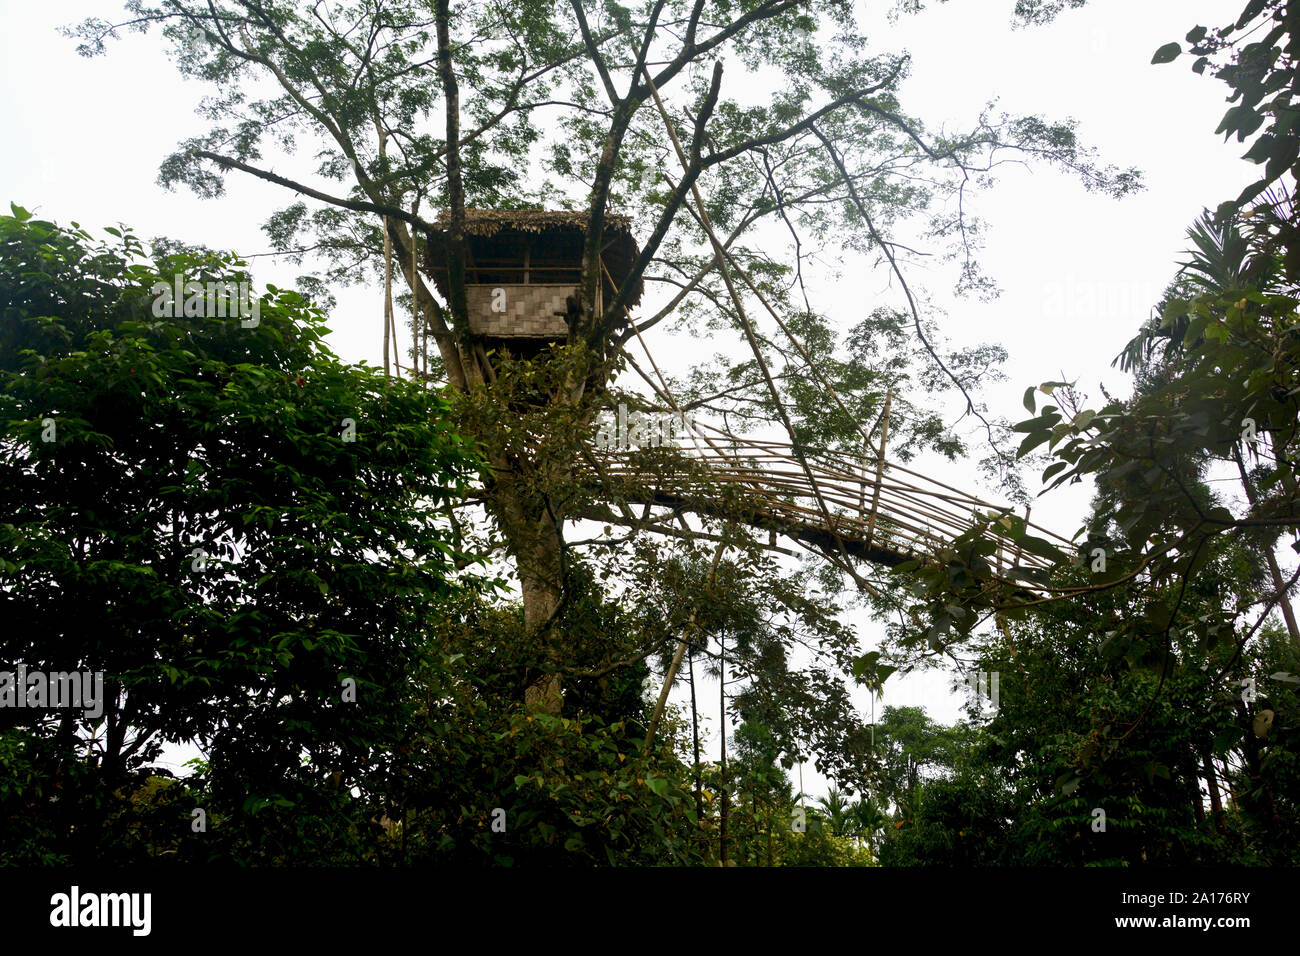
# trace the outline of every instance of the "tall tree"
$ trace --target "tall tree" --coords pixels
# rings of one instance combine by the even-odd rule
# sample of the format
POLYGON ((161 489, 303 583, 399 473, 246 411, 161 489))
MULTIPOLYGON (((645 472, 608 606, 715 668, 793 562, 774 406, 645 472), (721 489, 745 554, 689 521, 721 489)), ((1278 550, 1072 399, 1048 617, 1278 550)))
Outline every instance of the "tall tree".
MULTIPOLYGON (((1120 195, 1138 186, 1136 173, 1096 166, 1070 125, 1032 117, 983 115, 963 134, 934 133, 905 111, 898 96, 908 57, 870 49, 849 2, 646 0, 633 4, 502 0, 491 5, 354 0, 303 5, 282 0, 131 0, 124 24, 89 19, 74 31, 90 55, 121 29, 162 27, 182 72, 218 87, 203 109, 211 127, 163 162, 160 180, 215 198, 232 170, 273 183, 308 198, 272 215, 266 228, 282 250, 314 248, 331 257, 334 279, 372 275, 388 242, 410 292, 420 331, 433 336, 445 382, 463 398, 461 423, 482 447, 492 471, 481 496, 516 567, 528 629, 544 646, 524 697, 552 711, 559 709, 566 639, 557 623, 568 593, 565 527, 594 497, 610 522, 675 534, 677 525, 617 507, 617 490, 583 488, 579 448, 616 372, 630 362, 627 346, 681 308, 695 307, 694 325, 731 326, 752 355, 723 363, 678 399, 667 382, 648 377, 664 410, 740 401, 744 412, 785 431, 805 469, 804 443, 814 438, 861 453, 864 422, 877 418, 890 383, 870 354, 873 329, 911 327, 929 372, 924 381, 959 391, 969 412, 982 415, 970 393, 997 352, 942 354, 918 294, 908 289, 905 306, 873 315, 844 363, 822 362, 839 338, 829 317, 810 303, 801 279, 818 245, 878 254, 900 280, 913 243, 891 233, 909 219, 929 219, 925 234, 954 251, 961 263, 958 287, 976 293, 990 288, 976 261, 977 224, 966 216, 971 191, 1013 154, 1055 164, 1079 175, 1086 187, 1120 195), (546 205, 582 210, 585 226, 577 307, 565 347, 551 350, 541 368, 499 368, 469 329, 465 289, 466 209, 546 205), (642 228, 640 253, 615 294, 598 304, 600 251, 613 214, 631 215, 642 228), (627 324, 625 310, 643 278, 676 291, 656 314, 627 324), (431 290, 418 245, 437 235, 450 290, 444 299, 431 290), (316 148, 314 165, 288 174, 270 169, 269 152, 299 149, 300 139, 316 148), (757 246, 764 221, 790 232, 791 261, 757 246), (771 331, 753 319, 770 305, 771 331), (761 83, 766 105, 750 105, 761 83), (817 399, 833 387, 841 400, 817 399)), ((953 438, 915 396, 903 396, 892 427, 921 447, 956 453, 953 438)))

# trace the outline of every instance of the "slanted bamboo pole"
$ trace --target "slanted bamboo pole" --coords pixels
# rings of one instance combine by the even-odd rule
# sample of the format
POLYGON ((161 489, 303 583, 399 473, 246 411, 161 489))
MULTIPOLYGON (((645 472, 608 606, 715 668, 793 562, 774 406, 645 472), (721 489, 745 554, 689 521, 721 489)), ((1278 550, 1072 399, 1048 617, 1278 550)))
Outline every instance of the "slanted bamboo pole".
POLYGON ((870 547, 874 534, 884 469, 892 398, 892 390, 887 390, 884 408, 881 421, 882 425, 880 445, 877 460, 876 480, 866 537, 866 544, 870 547))

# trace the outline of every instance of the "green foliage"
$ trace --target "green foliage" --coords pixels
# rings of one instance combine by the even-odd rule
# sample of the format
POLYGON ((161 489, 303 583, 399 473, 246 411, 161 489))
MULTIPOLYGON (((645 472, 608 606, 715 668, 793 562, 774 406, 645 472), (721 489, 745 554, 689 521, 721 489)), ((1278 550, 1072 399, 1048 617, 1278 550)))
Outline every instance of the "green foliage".
MULTIPOLYGON (((887 709, 876 736, 881 752, 878 790, 901 809, 879 852, 883 865, 1294 865, 1294 832, 1300 820, 1295 784, 1296 653, 1284 632, 1266 627, 1258 637, 1208 641, 1205 636, 1240 590, 1258 567, 1240 545, 1216 557, 1176 593, 1165 593, 1165 620, 1174 612, 1197 625, 1167 630, 1150 619, 1155 612, 1145 588, 1111 588, 1005 615, 1002 627, 973 643, 979 657, 968 666, 1000 675, 999 704, 990 721, 977 727, 939 728, 919 711, 887 709), (1259 698, 1247 699, 1245 680, 1253 680, 1259 698), (959 746, 943 746, 951 732, 959 746)), ((1057 583, 1082 587, 1092 572, 1080 567, 1057 583)))
MULTIPOLYGON (((1232 201, 1220 205, 1216 216, 1221 222, 1230 219, 1288 173, 1293 183, 1300 172, 1300 131, 1297 127, 1292 79, 1300 53, 1300 11, 1283 0, 1249 0, 1235 21, 1215 30, 1199 25, 1187 33, 1188 53, 1195 57, 1192 68, 1196 73, 1209 72, 1230 86, 1232 103, 1215 132, 1228 138, 1235 134, 1239 143, 1255 137, 1244 158, 1264 167, 1264 175, 1232 201)), ((1285 225, 1280 240, 1287 249, 1287 268, 1293 277, 1300 273, 1296 247, 1296 226, 1294 219, 1285 225)), ((1153 62, 1170 62, 1181 54, 1181 45, 1173 41, 1159 49, 1153 62)))
POLYGON ((682 865, 701 861, 693 831, 698 821, 683 767, 657 753, 644 759, 627 723, 604 724, 598 717, 561 718, 544 714, 526 715, 512 706, 506 715, 478 711, 485 723, 467 726, 462 712, 454 717, 454 751, 464 762, 448 761, 439 751, 447 738, 419 735, 412 742, 431 748, 402 767, 408 775, 405 790, 414 796, 392 840, 398 861, 479 865, 682 865))
POLYGON ((81 228, 65 229, 16 209, 0 220, 0 425, 0 555, 0 611, 7 623, 0 659, 35 670, 104 672, 104 713, 96 718, 5 710, 6 753, 17 771, 72 787, 55 805, 25 789, 5 804, 6 834, 46 827, 41 853, 69 860, 133 858, 132 844, 115 842, 114 800, 135 799, 163 742, 198 741, 211 761, 194 786, 210 797, 209 814, 229 813, 254 833, 267 806, 295 806, 300 831, 319 799, 322 776, 334 772, 350 784, 373 765, 376 749, 402 733, 405 712, 398 689, 409 679, 437 599, 454 591, 455 563, 466 561, 438 509, 478 468, 477 457, 446 424, 446 406, 432 394, 341 363, 321 346, 322 317, 295 293, 272 289, 258 300, 261 322, 246 329, 239 318, 160 317, 151 288, 180 274, 193 281, 247 281, 240 262, 178 253, 150 263, 130 231, 112 230, 116 244, 97 244, 81 228), (357 703, 343 703, 344 680, 355 682, 357 703))
MULTIPOLYGON (((784 578, 749 536, 725 530, 734 553, 707 573, 701 547, 648 544, 625 507, 618 515, 572 465, 612 368, 579 341, 522 362, 501 357, 451 401, 340 363, 321 346, 321 312, 296 293, 269 288, 257 322, 158 316, 144 291, 158 279, 247 280, 243 262, 160 242, 151 263, 128 230, 114 248, 16 210, 0 221, 0 451, 0 610, 10 628, 3 656, 39 668, 104 670, 109 696, 103 718, 6 716, 0 735, 0 810, 6 861, 53 863, 169 858, 250 863, 864 865, 1290 863, 1297 843, 1296 653, 1266 619, 1286 590, 1270 557, 1280 534, 1300 527, 1294 466, 1300 361, 1294 205, 1267 189, 1297 164, 1292 95, 1296 12, 1279 0, 1251 0, 1234 25, 1188 33, 1197 73, 1209 66, 1235 93, 1219 131, 1245 141, 1265 177, 1192 229, 1193 257, 1124 359, 1140 376, 1136 398, 1089 410, 1066 382, 1027 390, 1025 423, 986 422, 991 443, 1021 432, 1019 456, 1048 452, 1045 483, 1096 480, 1102 489, 1078 556, 1033 533, 1025 518, 995 512, 924 566, 903 565, 889 647, 862 656, 807 572, 784 578), (972 644, 1003 680, 1001 709, 987 726, 938 727, 918 708, 888 708, 874 729, 853 714, 846 675, 879 689, 892 672, 972 644), (648 748, 643 679, 688 637, 724 684, 723 708, 742 721, 724 763, 688 766, 676 715, 648 748), (454 571, 472 559, 445 511, 481 466, 457 432, 477 438, 487 499, 512 558, 557 589, 558 607, 534 628, 519 607, 460 592, 454 571), (577 515, 635 525, 596 562, 574 554, 555 530, 577 515), (838 786, 813 809, 794 796, 785 773, 810 748, 838 786), (526 711, 516 701, 541 673, 564 676, 566 717, 526 711), (150 767, 164 742, 198 741, 206 757, 184 781, 150 767), (1236 466, 1250 506, 1235 510, 1206 480, 1212 468, 1236 466), (993 527, 1049 567, 1011 566, 983 531, 993 527), (1228 805, 1207 812, 1200 782, 1220 777, 1228 805), (1247 678, 1268 691, 1249 705, 1231 687, 1247 678), (1053 586, 1072 603, 1043 602, 1024 585, 1053 586), (809 667, 792 663, 799 644, 818 649, 809 667)), ((320 244, 335 282, 365 279, 381 267, 381 211, 401 242, 408 193, 432 208, 591 204, 655 224, 644 258, 692 283, 678 321, 697 336, 741 323, 681 206, 687 183, 664 181, 663 129, 638 74, 624 93, 605 72, 613 51, 649 56, 708 193, 708 211, 799 348, 759 335, 752 358, 719 357, 676 392, 692 406, 762 423, 785 413, 797 445, 861 453, 859 424, 876 420, 890 392, 895 455, 965 450, 922 394, 970 390, 997 375, 999 347, 946 351, 922 314, 876 310, 843 338, 803 295, 804 242, 888 255, 890 228, 917 216, 960 262, 958 291, 992 293, 977 264, 978 224, 945 208, 1014 150, 1077 172, 1086 187, 1120 197, 1141 185, 1135 171, 1097 166, 1068 121, 987 115, 968 133, 929 133, 899 101, 907 57, 869 53, 846 1, 806 9, 746 3, 702 24, 685 2, 593 10, 595 37, 577 7, 523 1, 459 6, 438 25, 420 5, 333 5, 328 17, 291 3, 130 2, 134 28, 161 25, 183 73, 218 86, 204 113, 214 124, 163 162, 159 181, 217 197, 231 168, 294 185, 257 168, 263 151, 324 134, 315 169, 353 197, 316 212, 295 201, 265 225, 277 249, 320 244), (705 68, 725 53, 779 85, 765 105, 747 106, 705 68), (462 139, 455 165, 440 122, 450 86, 438 63, 434 25, 450 30, 462 139), (747 242, 747 230, 769 216, 790 229, 795 261, 747 242), (827 410, 825 381, 846 405, 827 410)), ((1021 22, 1044 22, 1085 0, 1017 0, 1021 22)), ((88 55, 120 28, 92 19, 76 30, 88 55)), ((429 300, 427 313, 463 333, 464 318, 429 300)), ((1175 41, 1155 51, 1155 64, 1182 56, 1175 41)), ((1012 456, 999 449, 987 466, 1004 473, 1012 456)))
POLYGON ((722 791, 725 787, 728 811, 726 828, 727 866, 867 866, 873 863, 872 855, 862 841, 863 834, 849 806, 840 807, 837 800, 812 806, 794 792, 785 773, 774 759, 779 750, 769 728, 747 720, 736 731, 734 756, 729 758, 725 784, 719 772, 710 773, 709 782, 715 796, 708 804, 710 813, 705 822, 707 836, 719 842, 711 843, 711 860, 721 862, 721 825, 722 791))
MULTIPOLYGON (((987 728, 986 758, 1008 775, 1018 807, 1013 835, 1015 861, 1037 865, 1120 865, 1294 862, 1294 844, 1289 837, 1300 815, 1291 786, 1270 779, 1257 753, 1262 749, 1279 768, 1294 765, 1294 690, 1264 675, 1277 672, 1279 645, 1245 650, 1245 659, 1234 665, 1235 647, 1208 648, 1191 634, 1173 639, 1162 657, 1151 664, 1117 653, 1113 640, 1104 639, 1076 606, 1053 607, 1013 625, 987 648, 987 667, 1002 667, 1001 705, 987 728), (1275 709, 1279 716, 1267 740, 1256 737, 1252 718, 1263 708, 1275 709), (1254 678, 1261 697, 1248 705, 1242 698, 1240 679, 1254 678), (1212 779, 1222 791, 1218 813, 1206 793, 1212 779), (1097 810, 1104 811, 1105 831, 1096 830, 1097 810), (1224 671, 1239 679, 1222 681, 1224 671)), ((1086 604, 1098 620, 1109 618, 1118 597, 1112 592, 1086 604)), ((1217 589, 1208 584, 1193 600, 1213 605, 1217 589)))
MULTIPOLYGON (((1287 588, 1273 551, 1282 535, 1300 530, 1295 446, 1300 415, 1300 315, 1293 257, 1295 205, 1285 190, 1266 190, 1295 157, 1283 143, 1289 99, 1295 11, 1265 0, 1252 0, 1235 23, 1213 33, 1199 27, 1186 38, 1205 57, 1227 56, 1238 38, 1255 33, 1233 62, 1215 68, 1243 102, 1232 116, 1259 109, 1259 120, 1232 127, 1244 138, 1275 112, 1280 125, 1271 143, 1291 159, 1270 169, 1256 191, 1201 217, 1189 232, 1193 247, 1151 321, 1125 349, 1118 362, 1138 376, 1135 397, 1090 409, 1068 383, 1046 382, 1025 392, 1025 405, 1033 417, 1015 426, 1024 436, 1018 455, 1046 452, 1050 460, 1042 476, 1047 489, 1092 479, 1101 493, 1075 554, 1030 534, 1023 521, 1010 513, 987 515, 986 526, 1011 536, 1019 550, 1046 560, 1048 567, 1004 566, 1004 556, 980 528, 956 539, 935 567, 906 569, 914 576, 910 626, 893 635, 903 649, 942 652, 969 639, 987 611, 1039 605, 1047 598, 1022 586, 1053 587, 1052 596, 1080 598, 1100 589, 1119 588, 1126 596, 1099 623, 1107 657, 1159 672, 1172 646, 1184 638, 1203 649, 1246 646, 1287 588), (1198 596, 1210 582, 1224 590, 1219 601, 1198 596), (1226 483, 1237 484, 1245 500, 1234 500, 1226 483)), ((1032 4, 1031 15, 1054 15, 1064 4, 1032 4)), ((1177 54, 1178 44, 1169 44, 1156 57, 1163 62, 1177 54)))
POLYGON ((994 866, 1009 855, 1011 820, 1015 815, 1016 806, 1005 789, 989 778, 964 771, 952 777, 941 777, 922 786, 912 814, 886 829, 880 852, 880 863, 884 866, 994 866))

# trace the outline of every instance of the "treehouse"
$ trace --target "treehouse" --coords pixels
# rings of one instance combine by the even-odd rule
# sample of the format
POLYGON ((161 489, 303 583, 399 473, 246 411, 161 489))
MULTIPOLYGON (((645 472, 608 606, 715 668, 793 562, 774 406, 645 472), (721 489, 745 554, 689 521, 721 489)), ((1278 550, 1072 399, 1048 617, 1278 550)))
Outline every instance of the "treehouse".
MULTIPOLYGON (((485 346, 531 356, 550 343, 568 339, 571 296, 576 301, 588 213, 542 210, 466 210, 465 234, 468 249, 465 269, 469 330, 483 337, 485 346)), ((639 250, 628 217, 606 216, 600 255, 601 282, 597 291, 596 311, 601 314, 628 276, 639 250)), ((446 247, 449 214, 444 210, 429 237, 426 263, 436 287, 445 300, 449 295, 446 247)), ((644 284, 638 280, 628 301, 629 308, 640 300, 644 284)))

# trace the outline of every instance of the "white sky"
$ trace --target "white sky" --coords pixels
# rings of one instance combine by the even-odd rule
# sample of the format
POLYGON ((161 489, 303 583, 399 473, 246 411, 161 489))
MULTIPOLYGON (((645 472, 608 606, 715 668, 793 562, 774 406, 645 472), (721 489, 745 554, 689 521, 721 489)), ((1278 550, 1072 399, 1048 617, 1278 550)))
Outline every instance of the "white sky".
MULTIPOLYGON (((1082 10, 1064 13, 1051 27, 1011 30, 1012 0, 955 0, 890 26, 882 19, 874 40, 881 48, 910 50, 914 66, 901 94, 905 108, 935 130, 944 124, 967 129, 992 97, 1007 112, 1078 118, 1081 136, 1107 162, 1144 171, 1147 190, 1120 201, 1086 193, 1076 179, 1048 169, 1005 168, 999 187, 981 196, 976 211, 987 223, 982 264, 1004 291, 993 303, 951 301, 952 269, 912 270, 909 281, 926 287, 947 311, 941 329, 956 345, 995 340, 1008 348, 1007 382, 984 393, 992 412, 1019 421, 1024 388, 1052 378, 1076 379, 1097 404, 1100 381, 1116 396, 1129 393, 1128 379, 1109 364, 1144 319, 1186 247, 1185 231, 1204 205, 1212 208, 1258 177, 1255 167, 1238 159, 1245 147, 1212 134, 1225 107, 1223 83, 1192 74, 1187 57, 1165 66, 1149 65, 1155 49, 1199 24, 1218 27, 1239 15, 1242 0, 1094 0, 1082 10)), ((178 76, 156 32, 114 43, 105 57, 84 60, 55 29, 92 15, 119 19, 122 7, 108 0, 0 1, 0 127, 7 135, 0 157, 0 196, 58 222, 76 221, 93 231, 124 222, 145 238, 159 235, 250 254, 269 248, 259 225, 290 198, 283 189, 231 174, 226 197, 209 203, 186 192, 167 193, 154 183, 159 163, 181 140, 204 130, 193 110, 205 89, 178 76)), ((342 289, 330 321, 332 346, 343 358, 379 363, 382 298, 378 289, 342 289)), ((894 299, 884 272, 866 273, 864 264, 822 296, 847 328, 883 298, 894 299)), ((958 717, 960 700, 937 673, 890 683, 885 703, 923 706, 945 723, 958 717)), ((1034 519, 1070 536, 1079 525, 1089 492, 1078 488, 1034 505, 1034 519)), ((660 328, 651 343, 662 366, 680 374, 691 359, 691 343, 669 341, 660 328)), ((301 269, 258 258, 253 266, 257 282, 290 285, 301 269)), ((944 474, 953 483, 979 491, 973 467, 944 474)), ((820 792, 818 778, 805 768, 805 787, 820 792)), ((866 624, 863 649, 874 642, 866 624)))

